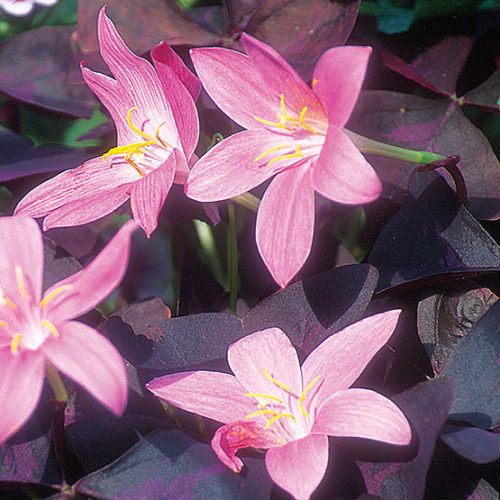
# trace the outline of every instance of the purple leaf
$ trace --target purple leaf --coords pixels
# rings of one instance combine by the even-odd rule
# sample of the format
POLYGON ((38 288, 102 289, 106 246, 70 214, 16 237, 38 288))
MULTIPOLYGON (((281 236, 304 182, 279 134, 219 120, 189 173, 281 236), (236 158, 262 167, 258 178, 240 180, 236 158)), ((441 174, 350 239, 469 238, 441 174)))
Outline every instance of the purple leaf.
POLYGON ((466 93, 463 97, 464 103, 484 108, 491 111, 500 112, 500 98, 499 94, 500 82, 500 69, 497 69, 487 80, 474 89, 466 93))

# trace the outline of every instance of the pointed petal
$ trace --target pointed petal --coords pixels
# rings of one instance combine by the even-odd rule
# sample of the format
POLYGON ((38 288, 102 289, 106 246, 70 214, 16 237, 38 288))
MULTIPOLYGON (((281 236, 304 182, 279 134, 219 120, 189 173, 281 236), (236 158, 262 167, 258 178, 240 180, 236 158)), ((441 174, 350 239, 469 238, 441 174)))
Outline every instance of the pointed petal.
POLYGON ((131 234, 137 227, 136 221, 127 221, 100 253, 82 270, 54 284, 45 292, 43 302, 41 306, 45 316, 53 323, 68 319, 77 317, 89 311, 107 296, 120 282, 127 268, 131 234))
POLYGON ((244 419, 248 415, 256 410, 257 406, 254 398, 244 396, 246 390, 234 376, 225 373, 204 371, 186 372, 176 373, 153 379, 145 387, 157 396, 180 408, 220 422, 226 423, 244 419))
POLYGON ((0 378, 0 406, 1 410, 0 423, 0 444, 4 443, 7 439, 18 431, 29 418, 37 405, 41 392, 45 375, 45 358, 37 352, 23 350, 17 355, 13 355, 9 347, 0 348, 0 365, 2 369, 2 374, 0 378))
POLYGON ((345 133, 334 125, 330 124, 323 147, 314 167, 314 187, 323 196, 339 203, 350 204, 359 204, 371 202, 380 196, 382 188, 381 182, 374 170, 345 133))
POLYGON ((278 328, 271 328, 256 332, 241 339, 229 346, 228 351, 228 361, 231 368, 237 378, 246 389, 245 392, 270 395, 282 399, 284 390, 278 384, 270 380, 265 374, 288 387, 294 393, 299 395, 302 391, 302 381, 299 363, 296 351, 288 337, 278 328))
POLYGON ((312 244, 314 224, 314 190, 312 184, 312 174, 309 162, 299 167, 292 168, 277 175, 266 190, 258 210, 256 226, 256 238, 259 251, 267 267, 275 280, 281 287, 285 287, 300 269, 309 255, 312 244))
MULTIPOLYGON (((185 189, 187 196, 198 201, 209 202, 227 199, 249 191, 269 178, 278 170, 297 159, 281 160, 268 166, 267 164, 273 155, 267 155, 255 162, 253 161, 267 151, 279 145, 290 144, 294 148, 290 138, 262 130, 250 130, 237 133, 223 140, 204 155, 193 167, 189 175, 185 189)), ((275 154, 282 154, 282 149, 275 154)))
POLYGON ((89 326, 75 321, 68 321, 56 325, 59 332, 59 337, 50 336, 40 348, 52 364, 59 370, 82 386, 102 404, 117 416, 122 415, 127 404, 128 390, 127 376, 124 362, 117 350, 105 337, 89 326))
POLYGON ((399 408, 387 398, 373 391, 364 389, 350 389, 343 391, 339 391, 325 401, 316 418, 311 432, 340 437, 347 437, 351 436, 377 440, 397 445, 408 445, 411 440, 411 429, 407 419, 399 408))
POLYGON ((24 216, 0 217, 0 305, 2 301, 2 291, 12 301, 17 304, 26 302, 26 296, 30 296, 33 304, 39 304, 42 290, 44 255, 42 236, 37 223, 31 218, 24 216))
POLYGON ((158 221, 158 216, 172 185, 174 179, 176 167, 176 163, 182 154, 178 150, 174 150, 165 161, 165 162, 149 173, 138 182, 133 185, 131 195, 131 207, 134 218, 141 226, 148 237, 156 229, 158 221))
POLYGON ((275 115, 280 109, 280 96, 278 91, 273 89, 268 86, 247 56, 239 52, 223 48, 200 48, 190 50, 191 57, 197 73, 206 91, 221 110, 245 129, 262 129, 262 124, 253 117, 256 116, 264 119, 277 120, 275 115))
POLYGON ((84 198, 102 194, 103 199, 107 198, 106 191, 138 180, 139 176, 136 170, 124 161, 108 160, 104 162, 100 156, 86 162, 75 169, 65 171, 31 190, 18 204, 15 210, 15 214, 21 214, 33 217, 42 217, 67 204, 84 198))
POLYGON ((329 49, 321 56, 316 65, 313 78, 313 90, 320 100, 328 116, 328 121, 339 127, 343 127, 349 118, 359 95, 365 75, 370 55, 372 51, 371 47, 351 46, 343 46, 329 49))
POLYGON ((335 392, 349 388, 359 376, 373 357, 390 338, 396 326, 401 310, 392 310, 365 318, 332 335, 320 344, 307 358, 302 366, 303 381, 305 387, 316 377, 320 377, 311 388, 305 403, 306 409, 311 407, 307 404, 310 400, 316 409, 335 392))
POLYGON ((328 439, 326 435, 309 435, 301 439, 290 442, 280 447, 272 448, 266 452, 266 467, 273 481, 293 496, 296 500, 308 500, 324 476, 328 462, 328 439))

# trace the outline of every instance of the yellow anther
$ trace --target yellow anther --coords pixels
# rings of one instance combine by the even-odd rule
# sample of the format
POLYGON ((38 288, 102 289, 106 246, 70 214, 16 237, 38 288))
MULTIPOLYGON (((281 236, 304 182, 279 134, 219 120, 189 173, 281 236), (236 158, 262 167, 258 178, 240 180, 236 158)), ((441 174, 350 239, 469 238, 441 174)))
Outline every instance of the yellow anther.
POLYGON ((306 113, 308 108, 306 107, 304 107, 301 111, 300 115, 299 116, 299 121, 302 127, 311 132, 312 133, 317 133, 319 132, 308 125, 304 122, 304 117, 306 113))
POLYGON ((137 106, 128 110, 127 115, 127 122, 130 128, 139 135, 144 138, 150 141, 154 141, 153 137, 152 137, 145 133, 134 125, 131 120, 131 113, 139 108, 137 106))
POLYGON ((282 116, 278 115, 277 115, 280 120, 280 124, 283 120, 283 122, 289 121, 295 126, 297 126, 297 121, 288 114, 285 107, 284 95, 282 92, 280 95, 280 101, 281 107, 283 114, 282 116))
POLYGON ((44 297, 40 303, 40 307, 42 308, 46 307, 47 303, 49 302, 62 292, 70 288, 70 285, 64 285, 55 289, 51 292, 45 297, 44 297))
POLYGON ((60 336, 59 332, 55 326, 48 320, 46 319, 42 319, 41 322, 42 326, 43 326, 49 330, 56 338, 60 336))
POLYGON ((297 158, 295 157, 305 158, 304 154, 300 151, 300 146, 299 144, 296 148, 296 153, 293 153, 279 156, 270 160, 266 165, 267 166, 268 166, 272 163, 279 160, 286 159, 297 158))
POLYGON ((7 323, 5 321, 1 320, 0 321, 0 327, 3 328, 7 328, 7 323))
POLYGON ((274 422, 280 418, 289 417, 287 418, 292 418, 292 419, 295 423, 295 417, 291 414, 278 414, 274 416, 265 424, 264 429, 266 429, 270 427, 274 422))
POLYGON ((19 343, 22 337, 22 335, 18 333, 13 336, 10 346, 12 355, 13 354, 18 354, 18 349, 19 343))
POLYGON ((269 414, 276 415, 276 412, 275 412, 271 410, 259 410, 250 414, 245 417, 247 419, 254 417, 258 415, 265 414, 269 414))
POLYGON ((298 403, 299 407, 306 417, 310 416, 308 412, 304 408, 302 403, 306 397, 306 394, 317 380, 321 376, 317 376, 308 384, 302 393, 299 399, 298 403))
POLYGON ((110 149, 103 155, 103 160, 105 161, 107 157, 111 155, 122 154, 126 154, 128 158, 137 153, 140 152, 142 147, 148 146, 153 144, 157 144, 157 140, 151 140, 138 143, 134 143, 122 146, 118 146, 110 149))
POLYGON ((260 118, 254 115, 253 118, 262 123, 268 125, 273 126, 287 130, 291 132, 295 132, 295 130, 281 123, 271 121, 260 118))
POLYGON ((2 295, 0 290, 0 306, 3 303, 12 309, 16 309, 17 307, 17 305, 13 302, 10 300, 8 296, 4 294, 2 295))
POLYGON ((288 145, 280 145, 282 146, 277 146, 270 149, 264 152, 258 156, 252 161, 255 162, 256 162, 268 154, 277 150, 289 147, 288 145))
POLYGON ((16 266, 15 268, 17 283, 19 289, 22 295, 27 299, 31 298, 30 297, 26 290, 24 283, 23 277, 22 270, 20 266, 16 266))
POLYGON ((265 377, 272 381, 274 383, 288 392, 292 392, 292 389, 277 380, 268 374, 264 366, 263 370, 265 377))
POLYGON ((270 395, 257 393, 245 393, 244 396, 257 398, 258 397, 276 401, 282 404, 284 403, 278 398, 270 395))
POLYGON ((314 78, 312 80, 312 86, 316 85, 319 81, 318 79, 314 78))

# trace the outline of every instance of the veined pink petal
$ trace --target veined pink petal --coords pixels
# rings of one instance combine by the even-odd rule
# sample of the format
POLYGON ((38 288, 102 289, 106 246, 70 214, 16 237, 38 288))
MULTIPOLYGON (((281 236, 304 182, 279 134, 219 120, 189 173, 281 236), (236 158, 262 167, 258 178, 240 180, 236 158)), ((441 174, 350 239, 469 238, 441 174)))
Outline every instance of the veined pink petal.
POLYGON ((382 189, 382 185, 375 171, 343 131, 330 123, 323 147, 314 167, 314 188, 323 196, 339 203, 348 204, 361 204, 370 202, 377 199, 382 189))
POLYGON ((274 157, 282 153, 282 149, 254 161, 266 151, 281 145, 292 144, 291 138, 263 130, 250 130, 237 133, 220 142, 203 156, 194 166, 189 175, 185 189, 187 196, 198 201, 209 202, 227 199, 249 191, 269 178, 279 169, 283 168, 297 160, 297 158, 280 160, 269 165, 265 165, 274 157))
POLYGON ((373 357, 390 338, 396 326, 401 310, 392 310, 365 318, 332 335, 324 341, 307 357, 302 366, 303 381, 305 387, 316 377, 320 377, 309 392, 306 402, 311 401, 316 409, 335 392, 349 388, 359 376, 373 357))
POLYGON ((2 300, 2 291, 12 301, 17 304, 24 302, 30 296, 33 303, 37 304, 40 300, 42 290, 44 257, 43 243, 40 230, 36 222, 31 218, 24 216, 0 217, 0 304, 2 300))
POLYGON ((92 262, 80 271, 54 284, 45 292, 42 307, 45 316, 55 323, 80 316, 94 307, 108 295, 119 284, 125 273, 127 267, 130 245, 130 235, 137 227, 137 223, 131 220, 124 224, 114 237, 92 262))
POLYGON ((262 125, 254 116, 264 119, 276 121, 276 114, 280 109, 280 95, 278 89, 273 89, 267 85, 248 57, 240 52, 223 48, 198 48, 190 51, 192 61, 205 89, 220 109, 245 129, 261 129, 262 125))
POLYGON ((411 440, 411 428, 406 418, 400 409, 386 397, 370 390, 354 388, 338 392, 332 395, 320 408, 311 432, 341 437, 347 437, 351 436, 377 440, 397 445, 408 445, 411 440))
POLYGON ((172 185, 175 175, 176 163, 182 155, 178 150, 174 149, 166 160, 159 166, 133 185, 131 193, 131 207, 134 218, 141 226, 148 237, 157 228, 158 216, 172 185))
POLYGON ((293 496, 296 500, 308 500, 324 476, 328 462, 328 439, 326 435, 312 435, 293 441, 282 446, 269 449, 266 454, 265 462, 269 473, 273 481, 293 496))
POLYGON ((281 398, 284 392, 283 385, 299 396, 302 391, 302 380, 297 353, 287 336, 279 328, 270 328, 252 334, 241 339, 230 345, 228 349, 228 361, 231 368, 237 378, 249 393, 266 394, 274 397, 281 398))
POLYGON ((343 128, 349 118, 359 95, 365 76, 369 58, 372 51, 371 47, 351 46, 343 46, 329 49, 321 56, 316 65, 313 78, 313 91, 319 97, 328 116, 329 123, 343 128))
POLYGON ((40 348, 51 363, 59 370, 71 378, 83 387, 114 414, 119 416, 123 414, 127 403, 128 387, 126 372, 124 362, 117 350, 105 337, 89 326, 75 321, 67 321, 55 325, 60 335, 58 337, 50 336, 40 348))
POLYGON ((159 65, 164 65, 168 66, 182 83, 189 93, 194 101, 198 100, 201 88, 201 82, 186 65, 178 54, 171 48, 167 42, 163 41, 154 47, 151 51, 151 57, 161 79, 163 79, 159 70, 158 72, 159 65))
MULTIPOLYGON (((33 189, 20 201, 15 210, 15 215, 20 214, 32 217, 42 217, 63 206, 76 200, 97 195, 104 190, 108 190, 137 181, 140 177, 136 170, 123 160, 108 159, 105 163, 101 156, 87 161, 75 169, 65 171, 52 178, 33 189)), ((108 195, 102 194, 103 201, 108 195)))
POLYGON ((22 350, 16 355, 12 355, 10 346, 0 348, 0 364, 2 371, 0 378, 0 444, 4 443, 8 438, 17 432, 29 418, 37 405, 40 396, 45 375, 45 361, 43 356, 35 351, 22 350))
POLYGON ((219 372, 201 371, 191 371, 172 374, 157 378, 147 383, 146 387, 157 396, 183 409, 220 422, 226 423, 241 420, 256 410, 257 406, 254 398, 243 396, 247 391, 233 375, 219 372))
POLYGON ((256 237, 258 249, 267 267, 275 280, 281 287, 285 287, 299 270, 309 255, 312 243, 314 226, 314 190, 312 184, 312 172, 308 162, 298 167, 294 167, 277 175, 265 192, 258 210, 256 226, 256 237))

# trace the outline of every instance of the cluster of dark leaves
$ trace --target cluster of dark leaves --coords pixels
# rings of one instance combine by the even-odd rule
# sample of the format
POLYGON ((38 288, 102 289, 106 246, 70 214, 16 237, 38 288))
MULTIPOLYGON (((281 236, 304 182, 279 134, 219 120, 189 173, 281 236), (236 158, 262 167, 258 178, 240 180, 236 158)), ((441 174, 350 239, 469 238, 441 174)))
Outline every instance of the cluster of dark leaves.
MULTIPOLYGON (((316 235, 312 253, 297 282, 278 292, 259 258, 254 240, 254 221, 243 210, 238 211, 240 266, 238 316, 223 312, 228 303, 224 282, 204 261, 197 245, 191 219, 204 217, 202 209, 174 189, 165 204, 159 228, 148 241, 142 234, 135 234, 129 270, 118 297, 123 307, 106 318, 95 310, 83 319, 99 328, 118 347, 127 364, 131 397, 124 417, 116 419, 67 379, 70 398, 65 413, 65 435, 52 436, 54 418, 59 418, 47 386, 32 419, 0 451, 0 494, 8 498, 81 496, 92 498, 283 498, 287 495, 271 483, 259 453, 243 452, 245 470, 239 476, 220 464, 208 442, 217 424, 171 407, 166 410, 143 386, 151 378, 176 371, 201 368, 227 371, 227 346, 247 334, 276 325, 290 337, 302 359, 324 339, 366 315, 399 307, 404 311, 395 334, 355 383, 389 395, 407 415, 414 433, 411 445, 399 448, 359 439, 330 438, 330 459, 325 477, 313 498, 496 498, 500 415, 496 388, 498 377, 500 307, 498 283, 500 252, 493 223, 499 214, 500 164, 487 138, 473 122, 483 125, 499 113, 500 52, 479 50, 492 35, 456 26, 446 17, 413 28, 403 37, 388 37, 375 31, 373 21, 357 17, 360 1, 322 0, 227 0, 220 4, 184 12, 173 0, 108 0, 108 13, 131 48, 142 54, 164 38, 185 55, 190 46, 217 45, 239 48, 238 36, 245 30, 277 48, 307 80, 319 55, 331 46, 367 40, 377 48, 368 74, 368 85, 377 90, 364 90, 349 126, 356 132, 392 144, 458 156, 468 192, 468 209, 457 199, 453 180, 435 172, 415 172, 415 165, 395 160, 369 158, 384 182, 384 198, 362 211, 366 223, 359 223, 359 211, 335 206, 318 198, 316 235), (357 245, 363 264, 348 259, 340 242, 352 249, 357 245), (349 236, 346 225, 360 228, 349 236), (491 63, 490 71, 473 71, 491 63), (165 302, 179 315, 173 318, 165 302)), ((91 69, 106 70, 98 54, 94 20, 104 0, 79 1, 77 26, 43 26, 20 33, 0 44, 0 90, 4 97, 0 115, 7 128, 0 129, 0 179, 9 190, 4 209, 7 214, 24 193, 52 173, 76 166, 97 153, 82 141, 98 140, 98 153, 113 144, 110 121, 94 122, 97 101, 83 83, 77 66, 83 57, 91 69), (76 144, 33 142, 24 136, 26 116, 51 117, 68 124, 89 122, 76 144)), ((86 227, 52 230, 45 239, 45 287, 76 271, 105 243, 107 220, 86 227)), ((203 98, 199 104, 203 146, 215 132, 231 133, 235 127, 203 98)), ((212 231, 217 239, 225 238, 224 208, 221 203, 223 222, 212 231)))

